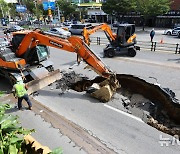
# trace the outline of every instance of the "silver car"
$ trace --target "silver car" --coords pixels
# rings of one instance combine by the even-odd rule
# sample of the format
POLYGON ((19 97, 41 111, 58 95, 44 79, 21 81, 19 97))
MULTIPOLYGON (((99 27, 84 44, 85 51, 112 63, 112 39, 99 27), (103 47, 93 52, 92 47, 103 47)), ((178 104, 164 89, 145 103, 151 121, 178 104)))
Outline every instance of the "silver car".
POLYGON ((48 32, 59 35, 62 37, 70 37, 71 35, 72 34, 68 31, 63 29, 64 28, 58 27, 57 28, 53 28, 48 31, 48 32))
POLYGON ((90 24, 71 24, 70 28, 69 26, 69 31, 73 34, 77 34, 82 35, 82 34, 84 27, 91 28, 92 28, 92 25, 90 24))

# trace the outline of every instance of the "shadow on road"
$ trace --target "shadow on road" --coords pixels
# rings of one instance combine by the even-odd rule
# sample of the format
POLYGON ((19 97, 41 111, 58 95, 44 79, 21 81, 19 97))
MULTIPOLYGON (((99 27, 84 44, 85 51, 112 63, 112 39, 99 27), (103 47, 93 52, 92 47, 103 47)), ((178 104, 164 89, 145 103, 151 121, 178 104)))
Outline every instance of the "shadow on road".
POLYGON ((180 58, 176 58, 178 59, 168 59, 168 61, 175 61, 176 63, 180 63, 180 58))

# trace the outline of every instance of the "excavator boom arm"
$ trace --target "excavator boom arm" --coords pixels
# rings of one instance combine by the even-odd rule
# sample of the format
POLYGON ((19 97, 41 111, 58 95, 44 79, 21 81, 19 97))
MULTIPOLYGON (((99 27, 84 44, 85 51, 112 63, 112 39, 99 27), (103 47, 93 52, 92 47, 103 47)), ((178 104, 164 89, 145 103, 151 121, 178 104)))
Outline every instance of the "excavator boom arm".
POLYGON ((83 30, 83 34, 84 40, 86 44, 90 45, 89 35, 90 35, 96 32, 97 30, 102 29, 105 33, 109 41, 114 41, 116 38, 116 34, 113 33, 111 29, 108 25, 104 23, 104 24, 99 25, 94 27, 94 28, 89 30, 85 27, 83 30))
POLYGON ((64 50, 71 52, 75 52, 76 53, 88 64, 98 73, 105 77, 108 77, 113 73, 101 60, 85 43, 81 38, 74 36, 69 37, 68 39, 64 39, 52 34, 40 31, 41 30, 33 30, 35 31, 31 31, 25 35, 25 36, 16 52, 16 54, 20 56, 24 54, 27 50, 32 48, 39 44, 42 45, 50 46, 56 48, 64 50))

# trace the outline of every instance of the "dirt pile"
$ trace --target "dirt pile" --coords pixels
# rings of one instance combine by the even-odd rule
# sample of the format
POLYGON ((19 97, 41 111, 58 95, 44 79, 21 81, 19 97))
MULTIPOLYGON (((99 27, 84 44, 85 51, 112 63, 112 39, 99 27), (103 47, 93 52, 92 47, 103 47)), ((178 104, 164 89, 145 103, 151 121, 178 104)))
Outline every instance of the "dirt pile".
POLYGON ((80 81, 88 79, 86 78, 88 77, 83 77, 83 75, 81 74, 77 74, 73 71, 69 72, 62 71, 61 74, 62 74, 62 78, 60 80, 56 81, 56 89, 60 89, 60 94, 66 93, 65 92, 69 89, 71 89, 74 84, 80 81))

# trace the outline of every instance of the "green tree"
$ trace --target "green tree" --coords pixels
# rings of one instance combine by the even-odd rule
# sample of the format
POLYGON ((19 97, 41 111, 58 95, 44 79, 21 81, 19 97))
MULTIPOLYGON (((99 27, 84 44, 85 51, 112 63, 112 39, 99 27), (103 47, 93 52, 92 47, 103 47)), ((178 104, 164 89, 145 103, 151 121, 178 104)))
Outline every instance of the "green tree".
POLYGON ((129 12, 136 10, 136 3, 135 1, 137 0, 108 0, 102 4, 102 10, 106 13, 111 15, 115 15, 115 16, 119 17, 119 15, 124 15, 129 12))
POLYGON ((72 17, 72 15, 75 11, 76 10, 76 6, 72 4, 70 4, 72 3, 66 0, 58 0, 57 2, 56 0, 57 6, 58 4, 61 11, 62 11, 64 16, 66 19, 70 17, 72 17))
POLYGON ((154 17, 158 15, 161 15, 169 11, 170 9, 170 4, 171 4, 170 0, 136 0, 137 11, 140 12, 143 17, 143 29, 144 31, 144 27, 146 20, 150 17, 154 17))
POLYGON ((34 14, 37 18, 38 20, 40 16, 43 15, 43 8, 42 4, 38 3, 33 2, 35 1, 27 0, 23 0, 23 4, 26 5, 27 8, 29 13, 32 14, 34 14))
POLYGON ((8 13, 8 9, 9 11, 8 5, 4 0, 0 0, 0 11, 1 9, 0 13, 0 17, 5 17, 8 13))
POLYGON ((9 14, 12 18, 16 18, 14 17, 19 16, 19 14, 16 10, 16 6, 12 3, 10 3, 8 4, 9 10, 9 14))

